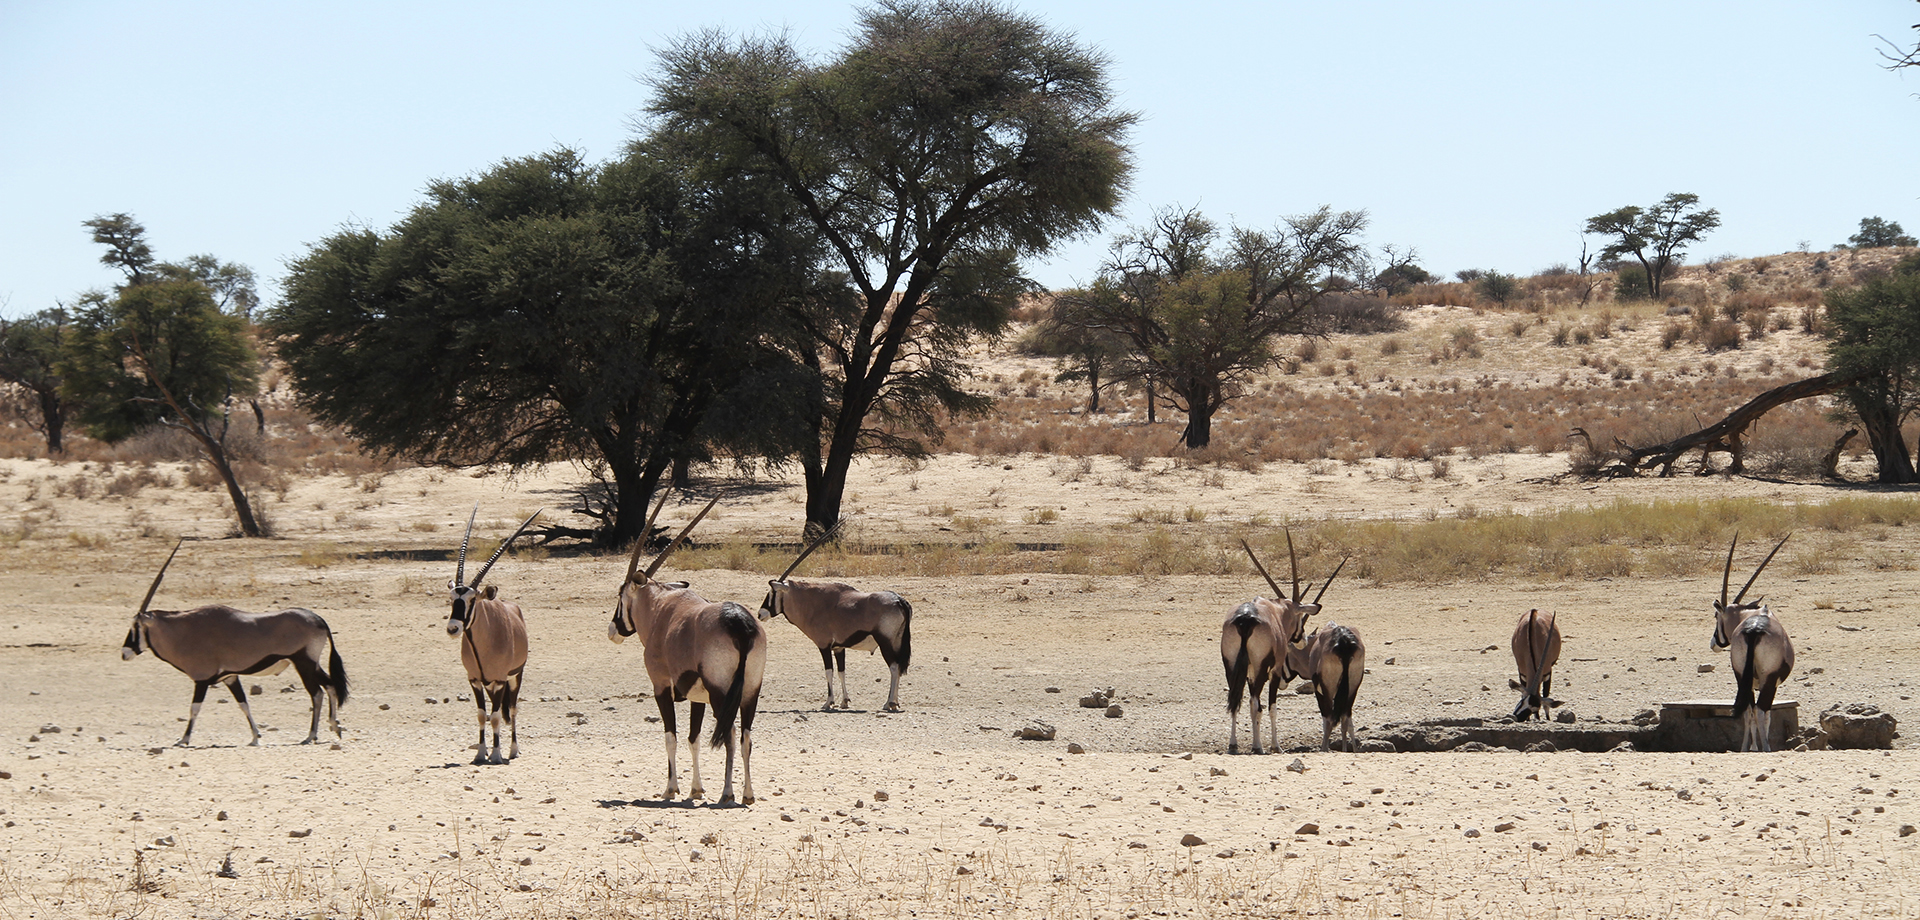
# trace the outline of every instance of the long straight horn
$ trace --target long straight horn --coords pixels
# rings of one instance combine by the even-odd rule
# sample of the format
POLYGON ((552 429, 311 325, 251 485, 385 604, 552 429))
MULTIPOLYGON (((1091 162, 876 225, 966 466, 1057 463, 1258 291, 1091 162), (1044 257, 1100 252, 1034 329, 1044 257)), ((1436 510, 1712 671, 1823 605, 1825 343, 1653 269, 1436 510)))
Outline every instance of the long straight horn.
POLYGON ((184 541, 184 537, 181 537, 156 575, 139 609, 139 613, 146 613, 152 599, 160 585, 168 567, 184 541))
POLYGON ((1343 558, 1342 562, 1330 576, 1325 584, 1321 588, 1311 603, 1315 605, 1318 605, 1326 590, 1351 558, 1350 555, 1343 558))
POLYGON ((464 568, 473 528, 478 508, 478 502, 471 513, 458 555, 455 584, 464 584, 464 568))
POLYGON ((784 582, 810 554, 834 536, 840 528, 841 521, 837 521, 833 527, 827 529, 822 535, 807 546, 782 574, 778 580, 784 582))
POLYGON ((1291 599, 1296 604, 1300 602, 1303 596, 1299 583, 1297 557, 1289 528, 1286 532, 1288 544, 1293 587, 1291 599))
POLYGON ((1791 536, 1791 532, 1778 543, 1760 565, 1738 595, 1734 599, 1733 604, 1739 604, 1745 595, 1774 556, 1791 536))
POLYGON ((515 539, 523 533, 544 510, 543 507, 532 514, 515 532, 502 543, 476 575, 471 587, 477 588, 489 570, 495 563, 507 550, 515 539))
POLYGON ((666 549, 657 556, 645 571, 645 576, 650 579, 658 570, 664 562, 693 529, 718 502, 720 496, 715 496, 683 529, 673 540, 666 549))
POLYGON ((1724 608, 1728 605, 1730 588, 1730 579, 1731 565, 1738 539, 1737 531, 1732 538, 1723 574, 1723 586, 1719 605, 1724 608))
POLYGON ((1255 567, 1267 582, 1277 599, 1282 596, 1282 591, 1258 559, 1246 540, 1242 539, 1241 544, 1255 567))
POLYGON ((653 526, 670 495, 671 488, 661 490, 660 496, 644 525, 641 534, 635 543, 630 559, 626 578, 630 581, 634 573, 638 570, 640 557, 644 552, 648 540, 651 534, 653 526))

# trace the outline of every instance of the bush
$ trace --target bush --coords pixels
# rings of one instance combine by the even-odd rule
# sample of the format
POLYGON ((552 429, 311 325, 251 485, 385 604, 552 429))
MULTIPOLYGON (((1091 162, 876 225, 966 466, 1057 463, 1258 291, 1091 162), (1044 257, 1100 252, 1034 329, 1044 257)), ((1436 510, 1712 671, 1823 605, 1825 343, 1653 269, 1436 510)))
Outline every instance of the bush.
POLYGON ((1520 293, 1520 284, 1515 276, 1491 270, 1480 275, 1474 283, 1475 292, 1480 295, 1503 305, 1507 303, 1520 293))
POLYGON ((1617 271, 1614 297, 1616 301, 1627 302, 1651 299, 1652 293, 1651 286, 1646 269, 1640 266, 1624 266, 1617 271))

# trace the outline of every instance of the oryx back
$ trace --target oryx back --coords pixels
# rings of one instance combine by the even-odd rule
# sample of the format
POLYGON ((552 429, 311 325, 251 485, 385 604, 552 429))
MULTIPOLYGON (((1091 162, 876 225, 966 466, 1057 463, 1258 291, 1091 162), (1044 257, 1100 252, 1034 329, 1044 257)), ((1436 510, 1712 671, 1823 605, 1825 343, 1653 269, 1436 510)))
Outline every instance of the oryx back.
POLYGON ((1538 716, 1544 717, 1552 684, 1552 670, 1561 652, 1561 637, 1554 612, 1543 613, 1534 608, 1521 616, 1513 634, 1511 646, 1519 675, 1522 697, 1514 709, 1513 719, 1522 721, 1538 716))

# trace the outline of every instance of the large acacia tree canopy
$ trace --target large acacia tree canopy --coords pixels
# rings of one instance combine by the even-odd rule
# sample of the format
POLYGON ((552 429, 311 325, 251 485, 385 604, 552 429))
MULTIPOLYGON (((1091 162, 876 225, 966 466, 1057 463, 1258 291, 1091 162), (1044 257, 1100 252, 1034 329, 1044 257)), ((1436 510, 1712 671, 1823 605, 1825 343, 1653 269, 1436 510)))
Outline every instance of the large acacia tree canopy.
POLYGON ((257 392, 258 360, 242 318, 221 312, 210 288, 199 280, 174 278, 128 285, 113 296, 91 295, 76 312, 58 368, 63 394, 76 419, 92 436, 108 442, 123 440, 157 423, 210 427, 227 411, 230 399, 249 399, 257 392))
POLYGON ((778 459, 799 448, 806 436, 806 372, 780 349, 774 302, 802 284, 811 266, 805 239, 782 233, 752 184, 721 191, 691 185, 674 162, 642 144, 620 161, 594 168, 568 149, 507 162, 475 178, 434 183, 423 203, 389 233, 350 229, 327 238, 291 268, 284 300, 268 318, 303 400, 322 420, 341 425, 372 449, 440 465, 529 464, 568 459, 609 466, 619 493, 613 531, 631 538, 641 521, 621 521, 652 492, 660 470, 674 460, 709 460, 716 450, 778 459))

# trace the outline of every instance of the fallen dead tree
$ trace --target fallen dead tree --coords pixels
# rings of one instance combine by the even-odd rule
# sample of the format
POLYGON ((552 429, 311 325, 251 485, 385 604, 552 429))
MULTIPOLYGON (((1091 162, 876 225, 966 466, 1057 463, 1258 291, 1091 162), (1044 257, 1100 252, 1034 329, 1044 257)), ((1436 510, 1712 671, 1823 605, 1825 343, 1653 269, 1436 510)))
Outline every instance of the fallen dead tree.
MULTIPOLYGON (((1659 444, 1636 447, 1616 437, 1612 451, 1605 451, 1593 444, 1591 436, 1582 428, 1574 428, 1569 437, 1584 439, 1589 456, 1603 459, 1579 473, 1586 478, 1614 478, 1638 476, 1642 470, 1657 467, 1661 477, 1671 476, 1676 462, 1691 450, 1702 451, 1701 472, 1709 470, 1708 460, 1713 453, 1724 452, 1732 456, 1727 472, 1743 473, 1747 430, 1765 413, 1784 404, 1837 391, 1859 380, 1864 374, 1828 373, 1786 384, 1760 394, 1718 422, 1688 435, 1659 444)), ((1854 434, 1850 432, 1836 444, 1835 453, 1854 434)))

